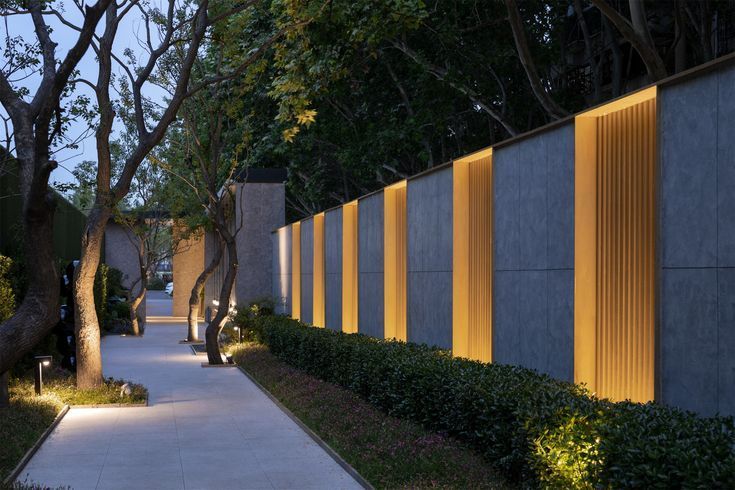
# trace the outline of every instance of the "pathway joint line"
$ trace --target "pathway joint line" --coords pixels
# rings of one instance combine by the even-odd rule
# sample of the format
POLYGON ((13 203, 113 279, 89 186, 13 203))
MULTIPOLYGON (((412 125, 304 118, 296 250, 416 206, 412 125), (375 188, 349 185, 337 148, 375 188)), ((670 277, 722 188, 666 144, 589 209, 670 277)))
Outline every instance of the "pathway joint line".
POLYGON ((239 371, 243 374, 257 387, 282 411, 293 421, 316 443, 339 465, 363 487, 368 490, 375 490, 375 488, 332 448, 285 406, 278 399, 243 368, 242 366, 235 364, 239 371))
POLYGON ((20 475, 35 454, 68 412, 70 409, 70 405, 64 405, 52 423, 41 435, 32 447, 28 450, 8 476, 3 482, 3 485, 11 486, 20 475))

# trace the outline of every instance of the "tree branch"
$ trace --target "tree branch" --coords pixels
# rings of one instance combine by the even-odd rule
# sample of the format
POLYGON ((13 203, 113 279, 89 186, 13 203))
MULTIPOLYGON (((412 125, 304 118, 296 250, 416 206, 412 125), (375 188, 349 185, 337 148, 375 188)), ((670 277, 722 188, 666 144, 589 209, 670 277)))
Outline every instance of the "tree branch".
MULTIPOLYGON (((604 0, 590 0, 613 24, 617 29, 639 54, 645 65, 652 82, 665 78, 668 74, 664 63, 653 44, 648 42, 644 33, 638 32, 630 22, 626 19, 609 4, 604 0)), ((647 24, 644 31, 648 32, 647 24)), ((630 0, 632 5, 636 0, 630 0)), ((650 40, 650 31, 647 36, 650 40)))
POLYGON ((537 99, 546 112, 554 119, 559 119, 565 117, 568 113, 555 102, 544 87, 539 76, 529 48, 519 11, 515 0, 505 0, 506 7, 508 14, 508 18, 512 31, 518 55, 534 94, 537 99))

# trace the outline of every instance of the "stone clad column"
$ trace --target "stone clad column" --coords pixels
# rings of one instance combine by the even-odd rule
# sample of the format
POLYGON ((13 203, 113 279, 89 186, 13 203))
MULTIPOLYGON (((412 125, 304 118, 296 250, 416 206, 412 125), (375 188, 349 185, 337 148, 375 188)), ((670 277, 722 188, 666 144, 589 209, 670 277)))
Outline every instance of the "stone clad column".
MULTIPOLYGON (((179 243, 177 251, 173 257, 174 288, 172 312, 173 317, 187 317, 189 310, 189 299, 196 280, 206 266, 204 259, 205 253, 204 234, 202 230, 198 230, 179 243)), ((181 235, 184 231, 181 226, 174 223, 173 228, 174 237, 181 235)), ((204 312, 200 309, 199 316, 203 317, 204 312)))
POLYGON ((253 301, 273 297, 273 266, 271 233, 285 224, 285 188, 286 172, 282 169, 248 169, 247 176, 235 185, 236 213, 235 229, 240 228, 236 237, 239 267, 234 290, 234 296, 238 305, 244 306, 253 301))

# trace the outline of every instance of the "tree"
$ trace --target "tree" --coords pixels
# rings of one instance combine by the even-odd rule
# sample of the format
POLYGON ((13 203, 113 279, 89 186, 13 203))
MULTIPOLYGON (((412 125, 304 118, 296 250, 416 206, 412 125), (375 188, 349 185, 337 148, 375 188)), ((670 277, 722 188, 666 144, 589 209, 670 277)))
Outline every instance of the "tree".
POLYGON ((668 75, 665 63, 659 54, 650 32, 643 0, 629 0, 629 6, 631 17, 630 21, 624 17, 605 0, 590 0, 594 5, 605 15, 638 53, 646 66, 651 83, 664 78, 668 75))
POLYGON ((98 104, 99 120, 95 137, 97 144, 97 172, 94 204, 89 213, 81 246, 82 250, 74 287, 77 348, 77 387, 82 388, 96 387, 103 382, 99 327, 93 300, 94 279, 100 258, 105 226, 117 204, 128 194, 133 177, 146 156, 164 136, 169 124, 174 120, 178 109, 189 90, 189 76, 209 23, 207 0, 193 6, 187 3, 179 7, 174 0, 169 0, 165 14, 154 9, 148 10, 134 1, 121 10, 114 2, 107 7, 104 32, 93 45, 100 64, 96 82, 86 81, 94 90, 98 104), (113 63, 117 63, 128 77, 127 83, 120 88, 131 100, 136 139, 126 153, 119 178, 112 184, 112 158, 110 142, 115 116, 115 106, 110 94, 113 70, 113 63), (155 83, 154 74, 159 61, 174 50, 181 50, 184 54, 173 92, 154 121, 150 120, 151 113, 146 106, 152 102, 144 94, 145 85, 155 83), (146 36, 145 43, 147 55, 143 63, 138 63, 133 53, 127 53, 127 60, 120 59, 113 51, 113 44, 121 21, 134 8, 139 11, 144 22, 146 36), (152 31, 158 27, 159 39, 154 47, 152 31))
MULTIPOLYGON (((51 15, 62 17, 50 4, 36 0, 24 2, 5 1, 0 4, 0 15, 6 18, 12 15, 30 16, 34 27, 37 42, 30 44, 23 40, 7 38, 4 53, 5 63, 0 71, 0 100, 12 123, 13 150, 18 161, 22 204, 23 242, 29 288, 15 314, 0 324, 0 380, 8 381, 4 373, 48 333, 59 319, 59 286, 53 248, 53 219, 56 199, 49 187, 49 176, 58 165, 51 157, 53 147, 65 144, 62 138, 71 108, 63 103, 69 92, 77 66, 91 44, 96 27, 104 12, 112 2, 108 0, 99 0, 91 6, 78 5, 83 21, 72 44, 62 59, 57 59, 57 46, 45 17, 51 15), (41 79, 34 93, 18 84, 29 75, 37 74, 41 79)), ((0 389, 0 404, 7 403, 7 389, 0 389)))
MULTIPOLYGON (((161 152, 159 163, 171 173, 183 181, 198 199, 209 226, 217 238, 219 247, 215 247, 215 255, 199 276, 191 292, 189 304, 187 340, 192 341, 198 339, 197 324, 199 298, 206 280, 225 258, 225 275, 219 294, 219 304, 217 312, 206 328, 205 337, 209 364, 223 364, 219 344, 219 335, 230 312, 231 296, 238 268, 236 237, 243 225, 233 221, 242 214, 235 211, 236 198, 232 188, 232 176, 238 164, 238 158, 227 159, 225 155, 225 148, 235 146, 239 142, 229 123, 241 104, 231 97, 230 84, 222 83, 208 87, 195 94, 184 103, 181 112, 181 127, 169 138, 168 153, 161 152)), ((223 64, 221 47, 210 48, 209 57, 215 56, 214 76, 220 76, 223 64)), ((202 63, 198 64, 199 76, 206 76, 208 68, 206 56, 202 63)))
POLYGON ((89 306, 93 293, 93 280, 99 261, 105 224, 111 215, 114 206, 128 194, 133 176, 143 160, 163 139, 184 100, 211 85, 238 77, 271 45, 291 27, 287 25, 274 33, 267 32, 268 36, 254 40, 253 48, 226 72, 200 80, 195 84, 190 84, 190 76, 209 28, 237 14, 247 16, 244 12, 265 2, 250 0, 231 6, 223 2, 213 6, 210 17, 208 0, 180 5, 174 0, 168 0, 166 13, 154 9, 145 9, 138 3, 120 11, 115 4, 107 8, 105 31, 94 45, 100 67, 96 83, 84 82, 94 88, 98 105, 99 119, 96 135, 98 154, 98 166, 95 202, 89 214, 82 242, 82 253, 74 290, 77 327, 77 386, 83 388, 96 386, 102 383, 102 370, 99 331, 95 310, 89 306), (110 138, 115 114, 115 106, 110 95, 113 62, 120 66, 127 79, 118 89, 122 95, 124 107, 133 107, 129 117, 135 130, 133 142, 125 156, 120 176, 113 184, 111 180, 111 166, 110 138), (118 26, 122 19, 133 6, 140 11, 145 29, 145 62, 139 63, 133 53, 127 52, 124 60, 117 56, 112 49, 118 26), (144 95, 146 85, 165 90, 167 94, 165 102, 158 104, 144 95), (155 47, 152 40, 154 27, 158 29, 159 39, 155 47))
POLYGON ((130 317, 133 335, 137 336, 142 334, 141 323, 145 328, 145 318, 141 317, 138 310, 145 299, 149 279, 163 261, 171 259, 175 253, 181 250, 179 241, 174 242, 170 227, 170 220, 167 213, 159 209, 137 208, 126 213, 117 214, 115 220, 126 228, 128 238, 137 251, 139 272, 139 276, 130 285, 131 292, 137 291, 131 299, 130 306, 130 317))

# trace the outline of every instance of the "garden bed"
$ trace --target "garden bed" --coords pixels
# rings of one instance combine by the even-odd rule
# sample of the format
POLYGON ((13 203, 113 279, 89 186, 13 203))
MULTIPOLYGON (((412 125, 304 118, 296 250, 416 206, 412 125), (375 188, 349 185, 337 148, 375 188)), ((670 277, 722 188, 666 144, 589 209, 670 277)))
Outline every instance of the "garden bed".
POLYGON ((345 388, 389 415, 421 424, 426 429, 448 434, 472 448, 512 481, 528 486, 568 488, 735 488, 735 425, 731 417, 704 417, 655 403, 613 402, 595 397, 585 387, 557 380, 522 367, 483 363, 452 357, 450 352, 416 344, 386 340, 310 327, 285 317, 265 316, 242 322, 250 337, 266 345, 275 356, 304 373, 345 388))
POLYGON ((288 365, 271 354, 265 346, 254 344, 241 344, 230 347, 234 360, 333 449, 362 476, 377 488, 512 488, 509 484, 481 457, 452 438, 425 429, 415 423, 389 416, 346 389, 320 380, 288 365))
POLYGON ((108 379, 102 387, 89 390, 77 390, 75 386, 75 377, 62 370, 49 373, 44 380, 43 396, 35 396, 33 378, 10 379, 10 407, 0 408, 0 481, 0 485, 11 473, 19 462, 53 423, 66 406, 82 407, 87 406, 139 406, 147 404, 148 393, 145 387, 130 382, 131 395, 120 397, 120 390, 125 381, 108 379))

